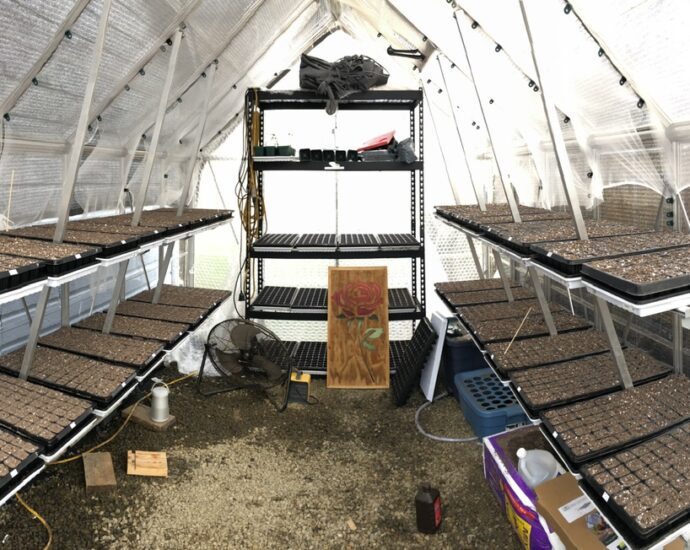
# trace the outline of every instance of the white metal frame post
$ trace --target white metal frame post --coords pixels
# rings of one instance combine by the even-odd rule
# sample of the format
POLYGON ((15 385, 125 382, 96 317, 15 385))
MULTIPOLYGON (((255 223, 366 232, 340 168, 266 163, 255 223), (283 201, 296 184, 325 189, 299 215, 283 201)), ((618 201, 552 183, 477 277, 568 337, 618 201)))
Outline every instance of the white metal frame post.
POLYGON ((536 56, 535 49, 526 11, 523 0, 519 0, 525 30, 530 46, 531 55, 535 69, 536 75, 535 83, 539 86, 543 108, 551 141, 553 145, 558 171, 573 218, 576 231, 579 239, 584 240, 588 239, 587 231, 580 207, 567 150, 553 102, 547 99, 536 56))
POLYGON ((485 275, 480 262, 473 239, 466 233, 464 233, 470 250, 477 273, 480 280, 485 280, 485 275))
POLYGON ((672 334, 673 360, 674 372, 681 374, 683 373, 683 332, 682 319, 683 315, 677 311, 672 311, 672 334))
POLYGON ((535 290, 545 322, 549 331, 549 335, 553 336, 557 335, 557 329, 553 320, 550 308, 543 289, 542 284, 537 271, 535 267, 530 264, 529 263, 527 269, 535 290))
POLYGON ((156 155, 158 144, 166 111, 169 96, 172 85, 178 55, 183 34, 182 29, 178 29, 174 34, 171 52, 167 70, 166 79, 162 91, 159 103, 151 142, 144 161, 144 170, 134 213, 132 219, 132 226, 137 226, 139 225, 143 209, 156 155))
POLYGON ((511 283, 507 275, 500 255, 498 251, 494 248, 492 248, 492 251, 497 270, 498 270, 507 298, 509 302, 513 302, 514 299, 511 288, 511 283))
POLYGON ((611 350, 612 351, 622 384, 625 389, 629 389, 633 387, 633 383, 628 369, 626 360, 622 350, 610 312, 608 304, 603 298, 598 295, 594 295, 598 312, 602 321, 604 330, 607 336, 611 350))
POLYGON ((481 113, 484 126, 486 129, 498 173, 514 223, 518 223, 522 222, 519 211, 511 183, 506 181, 495 149, 490 126, 488 124, 483 105, 482 99, 478 89, 468 50, 464 38, 456 12, 453 16, 455 20, 470 74, 470 78, 473 85, 481 113))
POLYGON ((168 270, 172 257, 172 255, 174 250, 175 242, 171 242, 163 255, 163 246, 159 250, 159 276, 152 300, 152 304, 157 304, 159 301, 166 274, 168 270))
POLYGON ((49 298, 51 289, 50 285, 45 285, 42 290, 38 300, 32 322, 30 328, 28 341, 27 341, 20 371, 19 378, 26 381, 32 365, 37 343, 40 335, 40 332, 49 298))
POLYGON ((58 210, 58 219, 53 239, 57 244, 62 242, 66 228, 69 215, 69 209, 72 198, 80 163, 89 120, 89 115, 103 52, 109 16, 112 0, 104 0, 100 18, 98 32, 94 46, 88 78, 74 140, 71 148, 58 210))
POLYGON ((126 259, 118 264, 118 271, 115 282, 106 316, 102 330, 103 334, 109 334, 112 328, 117 309, 120 302, 125 284, 126 275, 129 263, 129 259, 126 259))
POLYGON ((70 283, 66 282, 60 286, 60 297, 61 325, 63 327, 68 327, 70 324, 70 283))

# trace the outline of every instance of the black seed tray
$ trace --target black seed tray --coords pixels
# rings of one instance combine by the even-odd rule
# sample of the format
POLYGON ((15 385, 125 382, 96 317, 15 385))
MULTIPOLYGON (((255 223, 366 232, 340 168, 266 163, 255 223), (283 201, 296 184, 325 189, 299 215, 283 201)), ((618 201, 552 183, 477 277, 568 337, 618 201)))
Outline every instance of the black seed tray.
POLYGON ((395 288, 391 289, 388 289, 388 306, 390 311, 416 311, 417 305, 409 290, 405 288, 395 288))
POLYGON ((673 374, 662 379, 628 389, 540 413, 544 425, 551 438, 572 464, 579 465, 617 451, 621 451, 641 441, 649 438, 690 419, 690 380, 683 375, 673 374), (608 436, 608 441, 600 441, 608 436))
POLYGON ((403 406, 408 400, 418 380, 424 365, 425 360, 435 341, 437 336, 427 319, 423 318, 418 325, 410 342, 410 346, 400 362, 396 367, 396 374, 392 378, 390 383, 392 400, 396 406, 403 406))
MULTIPOLYGON (((510 379, 531 417, 537 417, 540 411, 604 395, 621 389, 617 368, 612 355, 608 353, 597 355, 545 366, 510 372, 510 379), (548 398, 549 393, 554 397, 548 398)), ((672 372, 670 367, 658 361, 638 348, 630 347, 625 349, 624 353, 629 371, 634 384, 638 385, 665 377, 672 372)))
POLYGON ((690 286, 690 248, 677 248, 672 250, 598 261, 584 264, 582 268, 583 275, 590 279, 597 281, 616 291, 638 299, 643 298, 654 299, 663 295, 687 291, 690 286), (631 280, 637 272, 642 278, 631 280))
POLYGON ((299 288, 295 296, 292 305, 292 309, 315 309, 322 310, 327 309, 328 299, 328 293, 327 289, 311 288, 299 288))
POLYGON ((322 234, 302 234, 294 246, 297 248, 336 248, 337 234, 322 234))
POLYGON ((138 238, 139 245, 157 240, 168 234, 168 231, 161 227, 160 230, 148 227, 125 225, 117 223, 102 221, 98 218, 75 221, 68 222, 68 230, 89 232, 106 233, 119 236, 132 237, 138 238))
MULTIPOLYGON (((224 290, 199 287, 187 287, 163 284, 158 304, 184 307, 208 309, 208 314, 212 311, 232 294, 228 291, 224 290)), ((155 292, 153 289, 138 293, 129 300, 140 302, 152 303, 155 292)))
MULTIPOLYGON (((483 290, 495 290, 504 289, 503 284, 501 279, 477 279, 475 280, 456 281, 435 283, 435 288, 437 292, 443 295, 451 293, 480 291, 483 290)), ((510 283, 511 289, 520 285, 512 282, 510 283)))
MULTIPOLYGON (((191 325, 179 323, 119 315, 115 315, 110 333, 116 335, 134 337, 160 341, 165 343, 167 348, 174 347, 186 334, 191 325)), ((73 325, 78 328, 102 331, 107 313, 97 313, 73 325)))
MULTIPOLYGON (((505 291, 502 287, 501 289, 494 290, 477 291, 467 292, 451 293, 444 295, 440 296, 451 308, 462 307, 495 303, 508 302, 505 291)), ((531 290, 520 287, 510 289, 515 301, 531 299, 535 298, 535 294, 531 290)))
POLYGON ((517 370, 556 363, 602 353, 609 351, 609 344, 606 338, 596 330, 582 330, 573 332, 514 341, 511 346, 509 342, 491 343, 486 346, 489 357, 498 370, 504 374, 517 370), (508 353, 503 355, 509 345, 508 353))
POLYGON ((39 454, 44 448, 29 440, 22 438, 7 430, 0 429, 0 490, 9 489, 8 485, 24 472, 31 463, 37 460, 39 454))
POLYGON ((11 256, 0 254, 0 291, 7 291, 16 288, 45 277, 46 273, 45 264, 34 259, 11 256))
MULTIPOLYGON (((144 211, 140 219, 139 225, 145 227, 153 228, 159 230, 163 229, 168 230, 172 234, 191 229, 193 228, 193 223, 186 219, 179 219, 172 213, 163 213, 154 211, 144 211)), ((102 218, 100 219, 131 226, 133 219, 132 214, 124 214, 116 216, 102 218)))
POLYGON ((690 446, 690 424, 686 423, 659 436, 583 468, 583 481, 594 493, 639 539, 646 541, 664 531, 669 532, 683 523, 690 517, 690 446))
POLYGON ((379 244, 375 235, 371 234, 340 234, 338 237, 338 246, 342 248, 369 248, 378 249, 379 244))
MULTIPOLYGON (((521 319, 517 317, 498 320, 492 320, 476 323, 473 328, 473 332, 480 344, 484 346, 490 343, 508 341, 515 337, 516 341, 550 335, 540 308, 531 311, 523 324, 524 315, 521 319)), ((568 312, 558 312, 551 314, 558 333, 565 333, 587 329, 592 327, 590 323, 583 319, 572 315, 568 312)))
MULTIPOLYGON (((137 247, 140 241, 139 237, 128 235, 128 236, 106 233, 108 232, 97 232, 71 229, 66 231, 63 239, 65 243, 89 246, 96 246, 101 248, 101 257, 109 257, 117 255, 133 249, 137 247)), ((44 225, 40 226, 32 226, 9 231, 2 234, 9 236, 33 239, 43 241, 52 242, 55 228, 51 225, 44 225)))
POLYGON ((293 248, 299 239, 299 234, 267 234, 255 241, 252 246, 255 248, 267 247, 274 248, 293 248))
POLYGON ((189 324, 195 329, 208 315, 208 310, 203 308, 196 308, 180 306, 174 306, 127 300, 118 304, 117 314, 121 315, 189 324))
POLYGON ((411 234, 379 234, 378 237, 379 242, 382 248, 394 248, 415 249, 420 247, 419 241, 411 234))
MULTIPOLYGON (((537 299, 528 299, 511 302, 490 303, 471 306, 464 306, 456 309, 459 316, 466 325, 473 327, 483 321, 503 319, 518 317, 522 318, 530 308, 541 313, 541 308, 537 299)), ((554 303, 549 302, 549 308, 552 313, 563 311, 563 308, 554 303)))
POLYGON ((293 287, 265 286, 260 292, 252 303, 252 307, 286 308, 290 307, 294 301, 297 288, 293 287))
POLYGON ((59 244, 28 239, 11 237, 0 237, 0 254, 34 259, 44 264, 47 276, 58 276, 78 268, 95 262, 97 255, 101 252, 101 248, 91 247, 86 247, 68 244, 59 244))
POLYGON ((295 369, 299 370, 322 371, 325 375, 327 368, 327 346, 326 342, 320 342, 306 341, 304 342, 299 342, 294 352, 294 360, 293 364, 295 369))

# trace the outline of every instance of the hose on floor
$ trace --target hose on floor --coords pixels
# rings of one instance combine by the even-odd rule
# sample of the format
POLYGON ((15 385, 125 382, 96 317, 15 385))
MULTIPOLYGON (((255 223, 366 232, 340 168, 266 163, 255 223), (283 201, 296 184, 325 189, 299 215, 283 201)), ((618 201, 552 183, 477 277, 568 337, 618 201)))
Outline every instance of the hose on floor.
POLYGON ((415 414, 415 422, 418 432, 424 436, 435 441, 449 443, 466 443, 478 441, 478 437, 454 438, 435 435, 428 432, 421 426, 420 418, 422 411, 429 407, 433 403, 451 395, 447 392, 444 392, 435 399, 435 401, 430 401, 426 402, 419 407, 415 414))
POLYGON ((48 534, 48 540, 43 549, 43 550, 47 550, 51 547, 53 538, 52 529, 44 518, 34 509, 28 505, 18 493, 16 493, 15 496, 21 505, 42 524, 45 528, 48 534))

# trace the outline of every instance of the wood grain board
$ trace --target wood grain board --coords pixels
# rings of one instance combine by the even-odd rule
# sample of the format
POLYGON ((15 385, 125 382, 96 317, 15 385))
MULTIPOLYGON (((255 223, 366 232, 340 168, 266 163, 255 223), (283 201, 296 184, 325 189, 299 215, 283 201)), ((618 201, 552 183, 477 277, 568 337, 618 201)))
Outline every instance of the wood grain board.
POLYGON ((128 475, 167 477, 168 475, 167 456, 165 452, 132 451, 128 451, 127 472, 128 475))
POLYGON ((390 381, 389 348, 387 267, 329 267, 328 310, 327 388, 363 389, 388 388, 390 381))
POLYGON ((89 494, 97 492, 101 492, 110 491, 116 489, 117 485, 111 454, 109 452, 85 453, 82 458, 84 469, 86 492, 89 494))

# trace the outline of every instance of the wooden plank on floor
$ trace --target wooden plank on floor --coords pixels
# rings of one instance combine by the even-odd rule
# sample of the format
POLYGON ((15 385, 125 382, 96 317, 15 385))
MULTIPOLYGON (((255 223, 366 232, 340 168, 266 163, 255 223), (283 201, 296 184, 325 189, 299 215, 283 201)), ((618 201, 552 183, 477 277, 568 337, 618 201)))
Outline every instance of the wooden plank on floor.
POLYGON ((128 451, 127 474, 131 475, 168 477, 167 456, 165 452, 132 451, 128 451))
POLYGON ((85 480, 86 493, 105 492, 115 490, 117 486, 111 454, 108 452, 100 452, 96 453, 90 453, 83 455, 83 460, 85 480))

